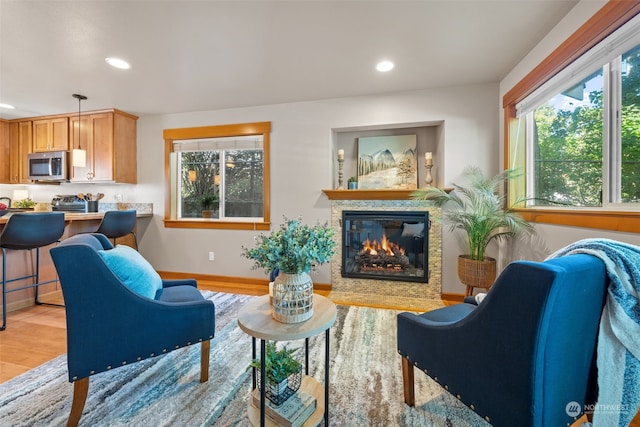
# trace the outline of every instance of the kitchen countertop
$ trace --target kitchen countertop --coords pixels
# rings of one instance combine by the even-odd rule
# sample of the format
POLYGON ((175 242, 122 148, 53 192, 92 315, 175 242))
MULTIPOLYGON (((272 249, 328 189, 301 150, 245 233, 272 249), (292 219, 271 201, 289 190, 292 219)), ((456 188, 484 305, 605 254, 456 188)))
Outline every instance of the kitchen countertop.
MULTIPOLYGON (((97 220, 101 220, 103 217, 105 212, 95 212, 91 213, 75 212, 64 212, 66 222, 80 221, 97 220)), ((0 217, 0 224, 5 224, 13 213, 10 213, 0 217)), ((145 213, 137 212, 137 218, 151 217, 154 215, 151 213, 145 213)))

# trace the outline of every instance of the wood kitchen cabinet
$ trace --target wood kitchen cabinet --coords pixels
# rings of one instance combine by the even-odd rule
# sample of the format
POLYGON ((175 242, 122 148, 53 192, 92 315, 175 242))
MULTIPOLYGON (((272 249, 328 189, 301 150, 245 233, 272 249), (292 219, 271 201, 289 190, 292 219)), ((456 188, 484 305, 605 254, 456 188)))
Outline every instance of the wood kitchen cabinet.
POLYGON ((65 151, 69 150, 69 121, 68 117, 61 117, 57 118, 42 119, 33 121, 33 152, 61 151, 65 151))
POLYGON ((0 183, 9 183, 10 179, 10 123, 4 119, 0 119, 0 183))
POLYGON ((8 183, 12 184, 31 183, 31 181, 27 179, 28 175, 28 166, 27 155, 32 152, 32 121, 12 121, 9 126, 9 141, 10 145, 9 152, 9 179, 8 183))
POLYGON ((74 167, 70 164, 70 182, 102 182, 137 183, 137 117, 121 111, 115 110, 95 111, 80 115, 80 134, 78 130, 78 116, 70 116, 69 131, 72 136, 70 150, 81 148, 86 150, 86 167, 74 167))

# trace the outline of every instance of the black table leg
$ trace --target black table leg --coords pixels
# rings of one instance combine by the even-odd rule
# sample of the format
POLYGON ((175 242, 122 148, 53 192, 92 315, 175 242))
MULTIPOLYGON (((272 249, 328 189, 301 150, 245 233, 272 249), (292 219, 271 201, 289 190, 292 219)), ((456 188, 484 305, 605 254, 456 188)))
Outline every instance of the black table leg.
POLYGON ((329 379, 329 372, 330 366, 329 357, 330 351, 329 347, 330 341, 330 329, 325 330, 325 391, 325 413, 324 415, 325 427, 329 427, 329 386, 330 388, 329 379))
MULTIPOLYGON (((256 360, 256 338, 252 336, 252 360, 256 360)), ((257 387, 256 380, 256 370, 254 367, 252 370, 252 390, 253 390, 257 387)))
POLYGON ((309 375, 309 338, 306 338, 305 341, 305 375, 309 375))
POLYGON ((265 396, 266 386, 265 363, 266 355, 265 344, 265 340, 261 339, 261 343, 260 356, 261 360, 260 377, 261 382, 260 401, 260 426, 263 427, 265 426, 265 396))

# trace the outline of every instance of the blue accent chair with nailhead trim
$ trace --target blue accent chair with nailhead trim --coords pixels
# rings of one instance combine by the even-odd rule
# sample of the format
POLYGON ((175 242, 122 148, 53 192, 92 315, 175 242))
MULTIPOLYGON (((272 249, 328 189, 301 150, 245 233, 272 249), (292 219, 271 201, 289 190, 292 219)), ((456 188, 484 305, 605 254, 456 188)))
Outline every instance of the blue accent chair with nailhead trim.
POLYGON ((201 343, 201 365, 200 382, 208 381, 210 341, 214 336, 215 324, 215 308, 213 302, 205 299, 199 291, 195 280, 162 280, 138 252, 126 246, 113 246, 107 237, 100 233, 74 235, 50 250, 60 280, 66 309, 68 366, 69 380, 75 385, 71 411, 67 425, 77 425, 87 397, 90 376, 128 364, 167 353, 178 348, 201 343))
POLYGON ((402 358, 405 403, 414 407, 414 366, 421 370, 495 427, 508 426, 568 426, 581 416, 586 405, 594 404, 596 381, 595 356, 599 322, 604 305, 608 280, 603 262, 595 256, 576 254, 541 262, 518 261, 508 264, 480 305, 472 304, 473 298, 465 299, 464 303, 437 309, 420 315, 408 312, 400 313, 397 318, 397 349, 402 358))

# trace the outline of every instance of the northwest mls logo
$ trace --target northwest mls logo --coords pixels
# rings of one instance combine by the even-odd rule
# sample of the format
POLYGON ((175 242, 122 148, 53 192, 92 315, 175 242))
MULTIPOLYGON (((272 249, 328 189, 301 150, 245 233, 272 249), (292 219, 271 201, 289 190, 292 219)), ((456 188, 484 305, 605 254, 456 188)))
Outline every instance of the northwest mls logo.
POLYGON ((566 405, 565 410, 567 415, 571 417, 576 417, 580 415, 581 413, 581 406, 578 402, 572 401, 566 405))

